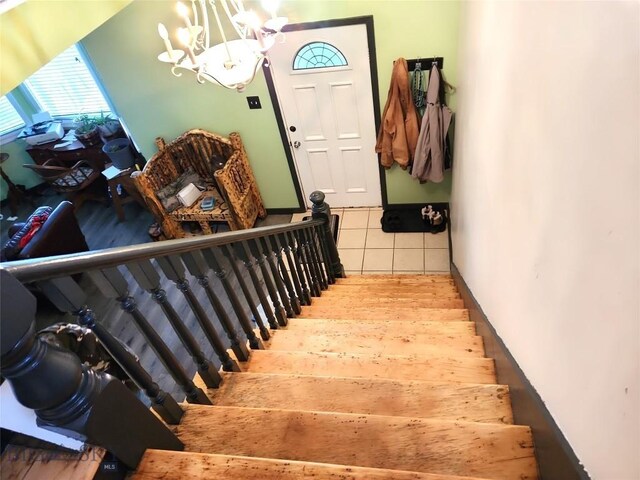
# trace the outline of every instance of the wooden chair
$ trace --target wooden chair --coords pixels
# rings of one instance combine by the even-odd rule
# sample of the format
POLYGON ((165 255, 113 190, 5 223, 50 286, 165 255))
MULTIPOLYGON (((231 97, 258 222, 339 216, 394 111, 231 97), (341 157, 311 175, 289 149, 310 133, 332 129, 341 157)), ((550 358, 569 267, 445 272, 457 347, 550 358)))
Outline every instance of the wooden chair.
POLYGON ((29 164, 23 164, 24 167, 32 170, 38 175, 56 191, 65 194, 68 200, 72 201, 77 211, 86 200, 94 200, 106 204, 108 203, 106 186, 106 182, 104 178, 101 174, 101 170, 86 160, 81 160, 71 167, 66 166, 55 159, 49 159, 43 165, 29 164))
POLYGON ((236 133, 231 133, 228 138, 199 129, 194 129, 185 133, 168 144, 162 138, 155 139, 159 150, 147 163, 141 172, 134 172, 132 176, 135 180, 137 187, 167 238, 182 238, 190 234, 182 227, 185 222, 197 222, 204 234, 211 234, 211 222, 223 222, 228 224, 231 230, 252 228, 257 218, 266 216, 266 212, 240 136, 236 133), (177 178, 187 170, 194 170, 207 185, 199 200, 190 207, 181 207, 171 212, 167 211, 158 197, 157 193, 175 182, 177 178), (212 196, 217 200, 214 210, 205 211, 200 208, 200 200, 205 196, 212 196))

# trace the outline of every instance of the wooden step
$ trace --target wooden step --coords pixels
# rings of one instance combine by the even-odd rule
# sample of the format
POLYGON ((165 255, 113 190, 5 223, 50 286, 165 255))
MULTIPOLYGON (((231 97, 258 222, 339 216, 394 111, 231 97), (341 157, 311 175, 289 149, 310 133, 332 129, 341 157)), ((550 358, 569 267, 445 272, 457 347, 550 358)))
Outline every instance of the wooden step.
MULTIPOLYGON (((383 289, 376 290, 374 293, 375 297, 405 302, 409 302, 418 298, 461 298, 460 293, 456 290, 451 288, 425 289, 420 288, 419 293, 405 289, 400 290, 396 288, 392 291, 387 291, 383 289)), ((332 286, 328 289, 322 292, 322 298, 363 297, 363 292, 371 294, 366 289, 370 287, 353 285, 344 288, 332 286)))
POLYGON ((359 334, 347 331, 308 332, 302 335, 299 331, 282 329, 273 331, 269 346, 269 350, 297 351, 367 353, 393 355, 419 355, 435 357, 439 356, 462 357, 483 357, 485 353, 482 338, 478 336, 434 335, 416 332, 410 334, 404 333, 391 333, 383 334, 372 331, 359 334))
POLYGON ((525 426, 449 421, 387 416, 210 406, 184 404, 185 414, 180 425, 173 428, 185 445, 185 451, 294 460, 404 470, 452 475, 471 476, 504 480, 522 480, 538 478, 530 428, 525 426))
POLYGON ((8 445, 2 455, 0 470, 2 479, 27 480, 59 479, 70 480, 92 480, 95 476, 106 453, 101 447, 88 446, 87 451, 79 453, 47 450, 13 445, 8 445))
POLYGON ((317 333, 348 331, 354 334, 376 333, 382 335, 397 333, 409 335, 417 333, 440 335, 474 336, 476 332, 475 323, 468 321, 448 321, 434 322, 419 320, 406 320, 402 322, 370 319, 356 321, 339 319, 323 319, 299 318, 290 319, 286 330, 304 333, 318 332, 317 333))
POLYGON ((323 294, 321 297, 316 297, 312 298, 312 306, 319 307, 325 307, 332 306, 349 308, 354 307, 394 307, 399 306, 405 308, 464 308, 464 303, 462 299, 458 297, 443 297, 439 295, 428 297, 423 297, 418 294, 413 298, 401 298, 379 297, 378 295, 342 296, 328 296, 323 294))
POLYGON ((329 464, 226 455, 166 451, 149 449, 145 453, 137 470, 129 476, 129 480, 177 480, 200 479, 241 480, 298 480, 302 479, 323 480, 483 480, 476 478, 422 473, 383 469, 379 469, 329 464))
POLYGON ((314 306, 312 302, 312 306, 303 306, 300 317, 305 318, 321 318, 328 319, 332 318, 350 320, 373 319, 384 320, 416 320, 416 319, 428 321, 465 321, 469 320, 469 314, 467 309, 461 308, 436 308, 387 306, 365 307, 355 307, 351 308, 341 307, 314 306))
POLYGON ((335 284, 329 286, 328 290, 341 291, 347 292, 348 291, 353 292, 360 291, 369 293, 374 292, 378 292, 390 294, 401 293, 409 293, 415 295, 420 292, 432 293, 445 292, 458 292, 457 288, 453 285, 449 284, 438 283, 419 285, 406 285, 396 284, 374 283, 368 284, 335 284))
POLYGON ((224 381, 219 389, 209 389, 208 394, 214 405, 261 408, 398 416, 508 424, 513 423, 508 387, 490 384, 458 384, 417 381, 403 381, 383 379, 366 379, 339 377, 223 372, 224 381))
POLYGON ((449 273, 437 274, 424 274, 420 273, 408 274, 375 273, 369 274, 362 273, 364 274, 353 274, 348 276, 347 278, 372 279, 377 279, 381 280, 388 279, 415 279, 419 280, 432 278, 453 280, 453 276, 449 273))
POLYGON ((387 285, 420 285, 435 284, 452 285, 455 283, 450 275, 426 275, 418 277, 409 277, 403 276, 391 277, 383 275, 373 277, 358 275, 354 275, 346 278, 337 278, 335 285, 345 285, 349 284, 354 285, 382 284, 387 285))
POLYGON ((241 364, 244 371, 256 373, 271 373, 368 378, 381 378, 403 380, 420 380, 438 382, 496 384, 494 359, 472 357, 466 358, 430 358, 414 356, 401 356, 308 352, 291 352, 267 350, 253 350, 248 362, 241 364))

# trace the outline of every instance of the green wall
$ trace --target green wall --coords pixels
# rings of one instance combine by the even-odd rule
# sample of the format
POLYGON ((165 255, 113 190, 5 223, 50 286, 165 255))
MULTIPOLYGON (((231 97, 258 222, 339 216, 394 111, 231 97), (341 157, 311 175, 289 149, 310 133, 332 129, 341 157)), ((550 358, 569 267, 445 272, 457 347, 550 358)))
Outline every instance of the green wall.
MULTIPOLYGON (((203 128, 222 134, 237 130, 243 138, 267 208, 294 208, 298 206, 292 181, 263 74, 259 74, 251 86, 241 94, 208 84, 199 86, 190 72, 179 78, 174 77, 166 65, 157 61, 156 56, 164 49, 156 29, 158 21, 165 23, 170 31, 179 25, 172 1, 137 0, 89 35, 82 41, 111 98, 145 157, 149 158, 156 151, 154 140, 157 135, 169 140, 191 128, 203 128), (263 106, 261 110, 249 110, 245 101, 248 95, 259 95, 263 106)), ((385 104, 393 59, 402 56, 406 58, 441 56, 445 58, 444 72, 450 84, 457 84, 457 58, 459 2, 385 1, 336 1, 285 1, 281 9, 292 23, 368 15, 374 15, 381 110, 385 104)), ((399 168, 395 167, 386 172, 389 203, 409 203, 449 201, 450 177, 441 184, 420 184, 399 168)), ((455 98, 450 102, 455 106, 455 98)))
MULTIPOLYGON (((294 208, 298 206, 294 188, 265 81, 262 72, 242 95, 208 84, 199 86, 191 73, 179 78, 173 77, 166 65, 157 61, 156 56, 164 49, 156 28, 158 22, 164 22, 171 30, 180 24, 174 12, 175 2, 162 0, 136 0, 86 37, 82 41, 111 99, 145 157, 150 158, 156 151, 154 140, 157 135, 169 140, 192 128, 203 128, 222 134, 238 131, 242 136, 267 208, 294 208), (261 110, 249 110, 245 101, 248 95, 259 95, 263 106, 261 110)), ((441 56, 445 58, 444 74, 450 83, 457 85, 457 51, 459 27, 459 2, 333 0, 319 1, 284 1, 281 11, 289 17, 291 23, 373 15, 374 21, 381 110, 385 104, 393 60, 401 56, 407 58, 441 56)), ((450 175, 440 184, 420 184, 398 167, 385 171, 389 203, 412 203, 449 201, 450 175)), ((4 169, 14 178, 29 186, 36 184, 38 179, 20 165, 29 161, 21 142, 2 146, 13 155, 4 169)), ((67 9, 70 23, 87 24, 71 28, 75 34, 95 24, 95 19, 77 10, 67 9)), ((43 42, 39 37, 30 45, 37 28, 23 28, 22 45, 35 56, 43 42)), ((47 31, 55 40, 56 48, 61 51, 75 41, 63 28, 54 33, 47 31)), ((121 8, 127 1, 87 2, 93 4, 113 3, 112 8, 121 8)), ((5 186, 1 184, 0 198, 6 197, 5 186)), ((43 23, 32 16, 32 26, 43 23)), ((47 55, 40 55, 43 65, 48 60, 47 55)), ((455 94, 450 102, 455 109, 455 94)))
POLYGON ((0 61, 0 95, 4 95, 21 83, 25 79, 64 50, 81 39, 132 1, 132 0, 85 1, 72 0, 29 0, 0 15, 0 50, 2 61, 0 61))

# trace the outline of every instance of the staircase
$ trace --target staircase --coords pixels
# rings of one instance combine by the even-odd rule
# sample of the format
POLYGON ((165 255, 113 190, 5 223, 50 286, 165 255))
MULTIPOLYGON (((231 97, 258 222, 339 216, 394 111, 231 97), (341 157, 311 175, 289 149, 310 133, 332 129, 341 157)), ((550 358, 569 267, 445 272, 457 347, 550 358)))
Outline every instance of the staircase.
POLYGON ((338 279, 285 327, 273 331, 263 350, 252 350, 249 360, 241 364, 241 372, 222 372, 223 381, 218 389, 208 388, 196 376, 196 384, 205 390, 213 405, 182 404, 185 413, 179 424, 171 428, 185 446, 184 451, 147 450, 131 480, 196 478, 253 479, 427 479, 431 480, 494 479, 522 480, 538 478, 530 427, 514 425, 508 386, 497 385, 493 360, 484 357, 484 346, 450 276, 364 275, 338 279))

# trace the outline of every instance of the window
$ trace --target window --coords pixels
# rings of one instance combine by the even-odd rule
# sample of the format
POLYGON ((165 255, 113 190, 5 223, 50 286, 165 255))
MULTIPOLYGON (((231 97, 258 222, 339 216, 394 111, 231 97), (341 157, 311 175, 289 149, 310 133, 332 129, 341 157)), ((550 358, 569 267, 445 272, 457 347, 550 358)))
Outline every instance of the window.
POLYGON ((0 98, 0 135, 2 135, 23 126, 24 122, 22 118, 5 95, 0 98))
POLYGON ((74 45, 59 55, 23 83, 39 105, 42 111, 48 111, 53 117, 72 116, 81 113, 90 113, 109 112, 110 109, 106 101, 76 46, 74 45))
POLYGON ((300 70, 344 66, 348 65, 346 58, 337 48, 330 44, 323 42, 313 42, 304 46, 299 50, 294 59, 293 66, 293 70, 300 70))

